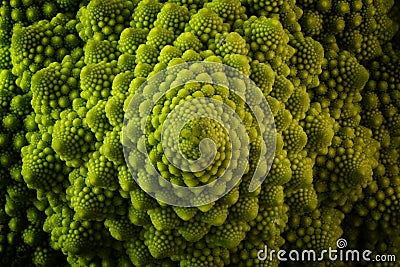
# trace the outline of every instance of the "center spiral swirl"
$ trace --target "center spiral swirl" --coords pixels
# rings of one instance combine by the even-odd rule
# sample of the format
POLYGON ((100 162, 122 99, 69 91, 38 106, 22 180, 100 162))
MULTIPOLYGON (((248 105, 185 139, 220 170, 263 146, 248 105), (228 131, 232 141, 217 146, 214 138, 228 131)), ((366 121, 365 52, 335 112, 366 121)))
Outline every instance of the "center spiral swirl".
POLYGON ((186 207, 196 207, 206 205, 214 202, 226 194, 239 183, 247 183, 250 192, 256 190, 264 180, 272 164, 275 151, 275 127, 273 117, 267 102, 262 93, 250 79, 235 69, 221 64, 208 62, 191 62, 177 65, 157 73, 152 76, 138 88, 128 106, 125 115, 123 134, 124 155, 132 175, 141 188, 159 201, 170 205, 186 207))

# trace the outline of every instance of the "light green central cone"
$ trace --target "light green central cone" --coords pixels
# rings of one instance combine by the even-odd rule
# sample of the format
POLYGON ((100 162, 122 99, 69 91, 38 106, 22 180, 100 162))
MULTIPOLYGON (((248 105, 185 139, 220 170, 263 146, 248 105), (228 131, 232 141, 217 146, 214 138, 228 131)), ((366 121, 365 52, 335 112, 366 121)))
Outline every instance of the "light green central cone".
POLYGON ((195 172, 191 174, 187 173, 183 174, 184 181, 187 186, 192 186, 209 183, 216 179, 218 173, 220 173, 220 169, 224 170, 225 162, 229 162, 230 158, 231 145, 228 134, 224 128, 219 123, 212 119, 208 118, 198 118, 187 123, 182 129, 180 133, 179 144, 180 152, 187 160, 197 160, 203 157, 209 157, 213 155, 216 150, 214 161, 204 170, 199 172, 195 172), (199 150, 200 146, 202 151, 199 150))

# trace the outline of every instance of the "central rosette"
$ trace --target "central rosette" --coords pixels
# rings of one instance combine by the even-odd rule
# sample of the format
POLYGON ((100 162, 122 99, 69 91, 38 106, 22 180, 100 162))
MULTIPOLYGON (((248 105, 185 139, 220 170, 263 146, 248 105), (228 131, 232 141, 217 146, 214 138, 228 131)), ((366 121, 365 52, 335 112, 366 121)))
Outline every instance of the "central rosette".
POLYGON ((214 181, 223 175, 227 168, 232 157, 232 140, 240 147, 241 143, 236 135, 231 139, 225 126, 233 130, 240 126, 241 117, 232 118, 227 126, 228 118, 231 112, 226 110, 233 108, 225 104, 224 99, 232 104, 228 94, 223 97, 215 91, 229 91, 221 87, 216 90, 215 86, 202 83, 188 83, 171 90, 156 103, 148 119, 147 146, 151 161, 163 178, 176 185, 192 187, 204 185, 214 181), (156 154, 163 156, 152 157, 156 154))
POLYGON ((202 157, 209 158, 215 155, 214 160, 211 165, 203 171, 191 173, 185 172, 182 174, 184 183, 188 186, 196 186, 214 181, 218 177, 222 175, 229 163, 231 156, 231 146, 229 136, 225 129, 220 124, 214 120, 209 118, 198 118, 200 119, 195 119, 185 125, 180 134, 179 143, 180 151, 186 159, 193 160, 198 160, 202 157))

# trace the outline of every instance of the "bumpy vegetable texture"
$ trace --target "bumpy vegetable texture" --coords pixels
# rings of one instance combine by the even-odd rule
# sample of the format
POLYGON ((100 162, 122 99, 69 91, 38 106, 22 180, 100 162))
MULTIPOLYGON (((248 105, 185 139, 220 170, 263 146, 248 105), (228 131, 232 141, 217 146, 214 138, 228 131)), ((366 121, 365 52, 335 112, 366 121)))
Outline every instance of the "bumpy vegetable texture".
MULTIPOLYGON (((257 259, 257 252, 267 246, 270 250, 311 249, 318 251, 335 246, 340 237, 347 239, 349 249, 370 250, 377 254, 395 255, 400 261, 400 62, 399 3, 392 0, 329 0, 299 1, 229 0, 159 1, 103 0, 81 1, 66 0, 48 1, 13 0, 0 2, 0 266, 11 266, 297 266, 293 263, 257 259), (243 121, 250 136, 250 154, 247 172, 227 195, 211 204, 189 208, 169 206, 150 197, 137 185, 124 160, 122 132, 124 112, 136 91, 151 76, 165 68, 192 61, 218 62, 236 68, 255 82, 269 103, 275 120, 277 135, 276 153, 270 172, 261 187, 252 193, 247 190, 259 156, 260 147, 259 132, 253 130, 256 123, 248 107, 226 88, 205 83, 191 83, 167 93, 153 108, 146 132, 149 159, 164 178, 176 184, 190 187, 210 183, 222 173, 230 158, 229 138, 215 121, 204 119, 194 120, 183 128, 179 140, 184 156, 197 159, 200 138, 209 137, 219 143, 217 161, 204 172, 189 173, 176 169, 160 150, 160 128, 169 113, 185 101, 205 96, 222 102, 233 108, 243 121)), ((321 262, 309 262, 308 266, 398 266, 399 262, 333 262, 328 259, 321 262)), ((212 77, 207 77, 198 69, 176 78, 182 81, 195 74, 209 80, 223 82, 226 78, 219 68, 212 77)), ((149 187, 155 186, 148 169, 139 169, 138 178, 149 187)), ((131 165, 139 164, 142 156, 131 153, 128 160, 131 165)))

